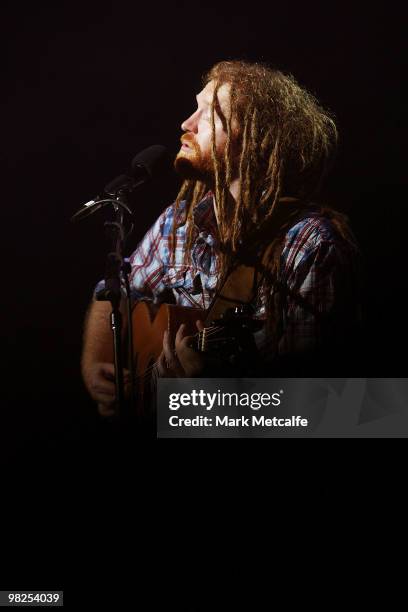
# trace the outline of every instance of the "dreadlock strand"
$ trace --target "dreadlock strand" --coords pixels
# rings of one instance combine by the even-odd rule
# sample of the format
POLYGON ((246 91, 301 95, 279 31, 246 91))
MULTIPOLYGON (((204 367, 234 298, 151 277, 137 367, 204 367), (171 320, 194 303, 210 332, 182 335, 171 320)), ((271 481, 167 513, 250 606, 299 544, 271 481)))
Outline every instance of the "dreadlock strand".
POLYGON ((225 208, 224 203, 222 174, 219 161, 217 154, 216 132, 215 125, 215 103, 221 83, 217 83, 214 89, 213 98, 211 105, 211 118, 212 138, 211 149, 215 183, 215 207, 217 205, 220 228, 220 235, 224 237, 225 217, 225 208))
POLYGON ((193 244, 195 239, 195 228, 193 220, 194 211, 197 205, 202 199, 205 193, 206 189, 206 185, 200 181, 196 181, 194 185, 192 196, 192 200, 188 208, 186 222, 187 229, 186 232, 186 243, 185 256, 184 260, 186 264, 191 263, 192 249, 193 244))
POLYGON ((273 203, 276 199, 277 180, 280 172, 279 166, 280 140, 279 136, 277 137, 272 151, 270 155, 266 175, 269 181, 269 186, 264 193, 261 198, 261 205, 263 205, 272 199, 273 203))
POLYGON ((185 180, 182 185, 176 198, 174 205, 174 210, 171 237, 170 249, 171 255, 171 259, 174 265, 175 259, 177 236, 177 229, 186 223, 188 215, 188 210, 190 205, 189 200, 190 200, 189 195, 191 192, 192 185, 192 181, 188 180, 185 180), (185 200, 185 207, 183 217, 185 217, 181 220, 178 219, 179 215, 178 215, 183 199, 185 200))

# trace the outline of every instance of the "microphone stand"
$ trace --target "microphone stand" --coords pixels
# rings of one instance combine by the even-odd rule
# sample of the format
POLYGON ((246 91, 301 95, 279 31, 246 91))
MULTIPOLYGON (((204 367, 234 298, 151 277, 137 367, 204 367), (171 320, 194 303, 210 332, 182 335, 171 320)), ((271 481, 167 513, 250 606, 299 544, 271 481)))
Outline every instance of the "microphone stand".
MULTIPOLYGON (((71 217, 71 221, 78 221, 101 208, 112 204, 115 212, 115 221, 104 223, 111 238, 111 249, 107 256, 105 276, 105 288, 96 295, 96 300, 110 301, 112 307, 110 322, 113 335, 114 351, 115 385, 115 396, 117 412, 121 422, 130 423, 136 415, 136 378, 134 364, 132 324, 131 309, 132 309, 129 276, 131 269, 130 263, 123 256, 124 243, 126 239, 124 224, 124 210, 133 218, 132 212, 127 205, 127 194, 132 192, 137 187, 147 182, 170 166, 168 153, 163 145, 152 145, 136 156, 133 160, 129 171, 113 180, 105 187, 103 196, 89 201, 71 217), (122 293, 122 277, 127 297, 128 337, 128 366, 130 370, 130 379, 131 385, 130 402, 127 402, 125 397, 123 369, 122 332, 122 317, 120 309, 122 293)), ((133 221, 128 236, 134 228, 133 221)))
MULTIPOLYGON (((112 306, 110 318, 110 323, 113 335, 116 404, 116 408, 121 421, 126 422, 130 421, 131 411, 129 405, 125 399, 123 369, 122 328, 122 315, 120 309, 122 295, 121 288, 121 273, 124 272, 126 279, 128 269, 123 256, 123 251, 125 235, 124 228, 124 217, 123 208, 126 208, 125 195, 122 191, 116 195, 117 204, 112 200, 116 218, 111 222, 104 222, 111 240, 111 248, 107 256, 105 274, 105 289, 99 292, 95 298, 99 301, 110 301, 112 306)), ((134 390, 133 377, 133 364, 129 363, 132 374, 132 395, 134 390)), ((125 288, 129 288, 127 281, 125 288)))

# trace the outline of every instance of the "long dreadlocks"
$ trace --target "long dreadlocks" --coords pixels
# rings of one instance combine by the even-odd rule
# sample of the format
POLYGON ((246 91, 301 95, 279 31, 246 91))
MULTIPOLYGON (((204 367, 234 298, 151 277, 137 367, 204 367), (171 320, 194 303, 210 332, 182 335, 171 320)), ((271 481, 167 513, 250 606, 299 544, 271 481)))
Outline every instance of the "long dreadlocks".
MULTIPOLYGON (((250 63, 243 61, 224 61, 213 66, 203 79, 203 85, 214 82, 214 91, 211 107, 212 129, 212 157, 214 181, 213 191, 216 202, 221 250, 219 261, 219 280, 224 277, 242 245, 255 240, 258 233, 265 235, 265 227, 272 227, 267 235, 269 280, 277 277, 282 244, 286 231, 304 211, 311 199, 317 195, 333 161, 338 135, 334 119, 329 112, 323 109, 313 95, 298 84, 293 76, 259 63, 250 63), (227 117, 221 117, 227 137, 223 158, 217 155, 215 137, 215 113, 221 115, 217 92, 224 83, 230 84, 230 111, 227 117), (235 173, 239 179, 240 191, 237 203, 232 207, 229 189, 235 173), (281 198, 290 196, 297 204, 283 205, 287 213, 281 214, 281 198), (238 140, 238 159, 233 160, 233 150, 238 140), (233 129, 234 124, 239 126, 238 135, 233 129)), ((173 245, 174 249, 176 228, 186 223, 187 239, 186 258, 190 256, 194 237, 193 210, 209 188, 202 181, 185 180, 175 202, 176 213, 184 199, 185 205, 183 218, 173 228, 173 245)), ((326 207, 320 211, 331 219, 335 228, 344 239, 353 242, 345 216, 326 207)))

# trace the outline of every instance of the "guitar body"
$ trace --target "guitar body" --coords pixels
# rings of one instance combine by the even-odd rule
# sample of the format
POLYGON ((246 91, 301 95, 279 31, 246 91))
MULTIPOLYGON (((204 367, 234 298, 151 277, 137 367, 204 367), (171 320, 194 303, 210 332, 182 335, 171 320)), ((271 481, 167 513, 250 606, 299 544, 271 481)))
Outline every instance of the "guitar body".
POLYGON ((237 369, 248 360, 256 360, 256 347, 252 333, 262 327, 262 323, 253 319, 247 305, 239 304, 232 306, 233 302, 229 300, 223 308, 219 319, 211 319, 208 312, 202 309, 178 306, 171 304, 163 304, 158 307, 147 301, 138 302, 132 312, 134 363, 135 362, 137 410, 140 415, 146 415, 155 411, 157 380, 158 375, 155 365, 162 352, 164 331, 168 331, 171 343, 174 344, 176 334, 181 324, 185 324, 188 335, 194 336, 193 349, 210 356, 215 354, 221 361, 233 363, 237 369), (197 332, 196 320, 201 320, 205 324, 204 330, 197 332))
POLYGON ((193 335, 197 333, 196 320, 204 321, 206 312, 201 309, 183 307, 171 304, 163 304, 158 307, 149 302, 143 301, 136 304, 132 312, 133 338, 133 348, 134 348, 138 403, 142 410, 153 403, 151 399, 155 389, 155 374, 154 365, 162 352, 164 331, 169 331, 170 340, 173 344, 179 327, 183 322, 187 327, 187 333, 193 335))

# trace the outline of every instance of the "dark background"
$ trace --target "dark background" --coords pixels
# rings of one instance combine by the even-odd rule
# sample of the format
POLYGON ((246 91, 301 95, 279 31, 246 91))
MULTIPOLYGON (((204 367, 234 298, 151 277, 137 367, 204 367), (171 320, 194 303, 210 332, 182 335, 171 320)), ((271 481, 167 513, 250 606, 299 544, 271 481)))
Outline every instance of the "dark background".
MULTIPOLYGON (((103 235, 103 215, 96 215, 75 226, 68 219, 82 204, 98 193, 106 182, 124 170, 135 153, 152 143, 162 143, 175 153, 179 145, 180 123, 192 112, 202 73, 219 59, 240 58, 265 61, 290 72, 336 114, 341 138, 337 165, 327 186, 328 201, 348 213, 365 256, 367 352, 357 376, 405 376, 399 350, 406 338, 403 257, 406 214, 402 126, 403 50, 398 17, 383 4, 371 3, 369 9, 338 3, 314 4, 299 2, 284 8, 256 1, 242 8, 233 3, 215 4, 197 1, 139 7, 133 3, 106 3, 75 5, 64 2, 45 7, 40 4, 8 5, 4 16, 2 122, 3 207, 2 211, 3 353, 4 360, 3 407, 0 418, 6 458, 30 448, 49 451, 84 440, 97 424, 94 408, 84 393, 79 373, 82 322, 95 282, 103 276, 106 242, 103 235)), ((171 174, 139 194, 137 205, 137 226, 129 251, 177 192, 179 179, 171 174)))
MULTIPOLYGON (((106 246, 102 231, 103 216, 95 215, 76 226, 69 223, 70 216, 124 168, 136 153, 150 144, 163 143, 174 153, 178 150, 181 122, 193 111, 202 73, 218 60, 239 58, 265 61, 292 74, 336 114, 341 138, 337 165, 327 186, 328 201, 348 213, 365 257, 366 350, 358 372, 344 369, 337 376, 406 376, 404 349, 406 345, 404 250, 406 226, 404 115, 407 107, 402 98, 405 61, 401 32, 403 20, 391 3, 349 4, 341 2, 244 3, 217 3, 194 1, 172 3, 52 3, 3 3, 1 127, 2 207, 2 392, 0 427, 3 491, 20 490, 19 502, 7 504, 8 514, 2 523, 3 531, 18 524, 19 539, 32 543, 33 533, 58 547, 74 517, 88 529, 87 539, 106 534, 93 528, 95 517, 105 517, 132 490, 116 485, 92 511, 76 493, 80 481, 90 500, 97 476, 118 483, 123 464, 86 395, 80 379, 79 364, 83 318, 95 284, 103 275, 106 246), (33 519, 33 507, 26 500, 43 498, 41 526, 48 524, 47 535, 33 519), (5 487, 7 473, 14 488, 5 487)), ((178 191, 177 177, 172 175, 140 193, 137 204, 137 224, 131 248, 178 191)), ((140 492, 152 454, 145 446, 135 446, 130 463, 135 466, 134 488, 140 492)), ((63 588, 62 568, 56 564, 47 582, 31 582, 33 588, 63 588)), ((9 576, 22 575, 21 549, 16 548, 15 557, 8 562, 9 576)), ((25 557, 26 571, 35 572, 36 557, 25 557)), ((8 581, 7 586, 31 588, 28 583, 8 581)), ((150 497, 142 498, 143 509, 148 513, 150 497)), ((86 566, 86 559, 77 554, 75 563, 86 566)))

